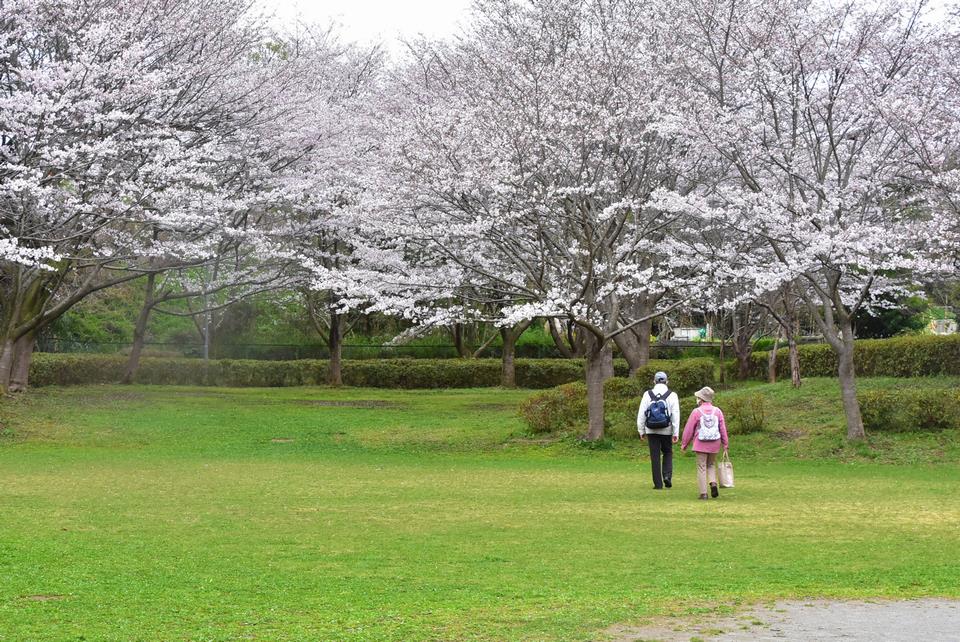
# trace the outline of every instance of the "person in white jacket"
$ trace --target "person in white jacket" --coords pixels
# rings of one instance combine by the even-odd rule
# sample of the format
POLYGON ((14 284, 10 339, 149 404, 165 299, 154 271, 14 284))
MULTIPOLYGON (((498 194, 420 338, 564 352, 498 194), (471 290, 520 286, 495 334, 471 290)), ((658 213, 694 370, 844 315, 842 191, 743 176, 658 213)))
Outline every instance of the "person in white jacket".
POLYGON ((654 374, 654 388, 645 392, 642 398, 637 419, 638 431, 641 439, 648 442, 651 460, 654 489, 671 488, 673 467, 672 457, 673 445, 679 440, 680 416, 679 398, 676 393, 669 390, 667 374, 661 371, 654 374))

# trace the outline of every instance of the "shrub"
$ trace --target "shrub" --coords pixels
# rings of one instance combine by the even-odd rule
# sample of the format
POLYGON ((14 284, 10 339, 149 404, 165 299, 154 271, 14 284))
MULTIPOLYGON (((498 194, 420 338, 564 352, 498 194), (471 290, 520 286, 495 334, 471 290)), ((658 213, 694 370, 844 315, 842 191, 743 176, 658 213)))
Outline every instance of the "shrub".
POLYGON ((559 386, 553 389, 533 396, 522 402, 519 409, 519 413, 533 433, 541 433, 556 432, 570 427, 576 418, 587 417, 586 384, 578 382, 559 386))
POLYGON ((766 426, 765 401, 763 395, 759 394, 733 396, 724 402, 723 407, 727 429, 730 434, 745 434, 764 431, 766 426))
MULTIPOLYGON (((917 335, 885 339, 860 340, 856 342, 854 356, 857 374, 863 376, 915 377, 920 376, 960 375, 960 335, 946 336, 917 335)), ((801 371, 802 376, 815 376, 834 377, 837 373, 837 358, 828 344, 807 344, 798 347, 801 371)), ((768 352, 757 352, 752 355, 751 377, 766 379, 768 352)), ((785 348, 777 351, 777 364, 778 376, 789 377, 788 353, 785 348)))
POLYGON ((960 389, 932 389, 912 388, 907 395, 900 391, 885 390, 862 392, 858 394, 864 426, 867 432, 891 432, 934 431, 960 428, 960 389))
MULTIPOLYGON (((681 414, 685 416, 694 407, 689 395, 694 391, 714 381, 714 362, 709 359, 689 359, 677 362, 656 361, 638 370, 636 377, 616 377, 608 380, 604 386, 606 431, 609 437, 628 438, 636 435, 636 418, 641 396, 650 386, 655 372, 661 369, 669 373, 670 387, 680 395, 681 414)), ((588 416, 585 383, 577 382, 560 386, 531 396, 521 404, 519 411, 522 418, 531 430, 536 433, 561 431, 586 423, 588 416)))
MULTIPOLYGON (((323 360, 270 361, 229 359, 204 361, 199 359, 143 357, 137 376, 137 383, 152 384, 230 386, 236 387, 257 386, 269 387, 323 384, 326 380, 328 362, 323 360)), ((390 388, 449 388, 498 386, 500 382, 501 362, 497 359, 385 359, 381 360, 344 360, 342 371, 345 385, 390 388)), ((33 386, 114 383, 121 379, 126 363, 126 357, 118 355, 36 353, 32 359, 30 379, 33 386)), ((582 360, 554 359, 516 360, 517 383, 522 388, 549 388, 583 378, 584 364, 582 360)), ((615 371, 626 375, 626 361, 615 360, 615 371)))

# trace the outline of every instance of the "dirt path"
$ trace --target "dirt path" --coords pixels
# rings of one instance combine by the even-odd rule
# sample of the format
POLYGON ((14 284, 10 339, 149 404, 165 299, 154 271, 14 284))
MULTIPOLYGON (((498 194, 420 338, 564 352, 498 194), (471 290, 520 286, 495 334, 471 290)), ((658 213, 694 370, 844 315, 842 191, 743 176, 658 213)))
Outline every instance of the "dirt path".
POLYGON ((932 642, 960 642, 960 600, 932 599, 919 599, 903 601, 783 601, 770 606, 758 606, 735 615, 711 620, 662 620, 645 627, 615 627, 607 632, 617 642, 659 641, 664 642, 687 642, 691 640, 708 642, 775 641, 826 641, 837 640, 852 641, 914 642, 920 640, 932 642))

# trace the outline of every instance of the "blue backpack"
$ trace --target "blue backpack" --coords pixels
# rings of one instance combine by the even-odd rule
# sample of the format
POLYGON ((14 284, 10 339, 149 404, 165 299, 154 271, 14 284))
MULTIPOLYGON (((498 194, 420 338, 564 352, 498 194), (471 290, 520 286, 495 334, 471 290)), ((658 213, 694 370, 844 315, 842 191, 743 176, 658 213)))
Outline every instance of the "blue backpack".
POLYGON ((652 401, 645 412, 645 424, 647 428, 658 429, 662 429, 671 426, 671 416, 666 401, 671 392, 669 389, 661 395, 657 395, 651 389, 647 393, 652 401))

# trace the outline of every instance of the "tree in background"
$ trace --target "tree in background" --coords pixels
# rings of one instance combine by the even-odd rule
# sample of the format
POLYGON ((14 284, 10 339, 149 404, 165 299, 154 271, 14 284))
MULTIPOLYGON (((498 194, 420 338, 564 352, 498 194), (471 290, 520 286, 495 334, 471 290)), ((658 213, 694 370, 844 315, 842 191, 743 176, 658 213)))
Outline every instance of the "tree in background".
POLYGON ((247 189, 230 189, 231 177, 240 179, 245 158, 254 156, 258 141, 249 136, 251 126, 277 112, 272 73, 251 61, 260 43, 260 28, 246 13, 246 3, 220 0, 202 5, 185 1, 117 0, 96 4, 42 0, 15 0, 0 6, 3 93, 0 97, 0 227, 6 248, 0 268, 0 390, 24 387, 36 333, 91 293, 150 273, 205 263, 225 236, 234 232, 223 224, 234 212, 250 208, 247 189))
POLYGON ((385 138, 389 166, 375 211, 368 278, 397 285, 418 283, 418 295, 406 298, 412 307, 424 301, 432 284, 442 284, 435 299, 462 303, 450 307, 464 312, 495 306, 497 324, 514 332, 535 318, 565 318, 583 331, 590 416, 588 440, 603 437, 603 381, 612 374, 612 341, 635 326, 679 305, 704 284, 713 262, 732 257, 699 253, 710 223, 648 207, 654 189, 677 187, 678 177, 671 164, 675 147, 651 126, 659 114, 657 91, 649 76, 644 7, 634 2, 537 2, 522 4, 506 0, 478 2, 469 28, 454 45, 422 42, 412 47, 412 63, 398 73, 385 138), (645 298, 657 306, 641 318, 627 318, 645 298), (433 281, 419 282, 412 276, 411 265, 433 281), (398 274, 391 276, 380 266, 397 266, 398 274))
POLYGON ((729 166, 723 177, 674 202, 677 211, 719 212, 744 235, 763 240, 769 260, 766 270, 757 265, 753 274, 772 290, 793 279, 804 285, 796 290, 837 356, 848 438, 864 437, 856 389, 853 353, 856 314, 884 294, 899 292, 941 265, 934 249, 938 235, 933 203, 917 187, 925 182, 915 145, 918 139, 942 149, 931 157, 943 160, 943 140, 929 116, 936 113, 941 92, 940 57, 946 34, 922 20, 922 5, 842 3, 838 5, 799 0, 758 4, 690 1, 673 5, 666 25, 678 37, 673 69, 677 78, 672 99, 680 106, 673 131, 692 145, 711 150, 729 166))

